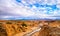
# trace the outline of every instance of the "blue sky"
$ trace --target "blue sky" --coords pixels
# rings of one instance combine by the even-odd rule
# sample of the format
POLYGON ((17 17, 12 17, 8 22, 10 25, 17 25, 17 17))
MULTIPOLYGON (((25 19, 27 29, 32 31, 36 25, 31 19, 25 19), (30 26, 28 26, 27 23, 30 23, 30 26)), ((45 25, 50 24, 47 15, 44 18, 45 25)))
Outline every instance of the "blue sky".
POLYGON ((30 19, 52 19, 53 20, 60 19, 60 4, 59 0, 28 0, 30 1, 26 0, 0 0, 0 19, 10 20, 14 20, 21 19, 19 20, 24 19, 28 20, 27 19, 29 20, 30 19))

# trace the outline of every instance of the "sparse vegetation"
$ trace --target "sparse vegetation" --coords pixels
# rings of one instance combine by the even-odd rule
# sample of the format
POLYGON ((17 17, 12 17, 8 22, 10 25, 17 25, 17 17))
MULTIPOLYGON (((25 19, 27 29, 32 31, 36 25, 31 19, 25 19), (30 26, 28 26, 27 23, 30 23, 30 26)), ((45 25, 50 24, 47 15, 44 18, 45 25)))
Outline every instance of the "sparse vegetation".
MULTIPOLYGON (((14 20, 14 21, 10 21, 9 19, 8 21, 2 21, 0 22, 0 36, 5 36, 6 35, 7 36, 8 35, 8 36, 13 36, 13 35, 18 34, 17 36, 22 36, 20 34, 17 33, 22 33, 24 36, 25 32, 29 33, 31 31, 35 29, 35 27, 38 27, 38 26, 40 23, 43 23, 44 26, 46 27, 46 28, 45 28, 42 26, 43 29, 42 29, 42 31, 40 31, 41 33, 38 32, 39 36, 48 31, 49 32, 49 31, 51 31, 52 29, 51 30, 48 30, 48 29, 51 29, 45 26, 45 24, 44 23, 49 23, 49 27, 51 27, 52 28, 53 26, 54 25, 55 28, 55 25, 57 25, 60 24, 60 21, 57 21, 55 24, 55 21, 40 21, 38 20, 38 21, 35 21, 35 20, 34 21, 31 21, 29 20, 29 21, 21 21, 20 19, 19 21, 14 20), (59 22, 57 23, 57 22, 59 22), (52 24, 54 24, 52 25, 52 24), (1 33, 1 32, 3 32, 1 33), (22 33, 23 32, 23 33, 22 33)), ((57 31, 55 30, 55 32, 58 32, 58 30, 60 30, 60 29, 57 29, 57 31)), ((48 32, 46 36, 48 35, 48 32)), ((58 27, 60 27, 59 25, 58 27)), ((48 26, 48 25, 47 25, 48 26)), ((54 31, 54 30, 53 31, 54 31)), ((44 36, 45 36, 45 35, 44 36)))
POLYGON ((6 22, 6 24, 12 24, 12 22, 6 22))
POLYGON ((24 23, 20 25, 24 26, 22 27, 27 27, 27 24, 24 23))

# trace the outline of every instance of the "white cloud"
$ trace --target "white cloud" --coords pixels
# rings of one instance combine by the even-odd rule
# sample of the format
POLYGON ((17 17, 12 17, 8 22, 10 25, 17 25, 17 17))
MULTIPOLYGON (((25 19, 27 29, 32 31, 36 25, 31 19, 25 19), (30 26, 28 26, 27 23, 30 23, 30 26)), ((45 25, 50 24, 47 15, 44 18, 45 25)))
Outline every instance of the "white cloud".
POLYGON ((60 8, 60 2, 58 5, 57 3, 57 8, 60 8))
POLYGON ((60 5, 60 0, 56 0, 58 5, 59 3, 60 5))
MULTIPOLYGON (((59 12, 60 10, 59 11, 57 10, 56 11, 54 10, 54 11, 52 11, 54 14, 51 15, 45 14, 47 12, 48 12, 47 9, 44 7, 44 8, 41 8, 41 7, 38 8, 33 5, 33 7, 32 8, 29 8, 27 9, 27 8, 25 8, 26 6, 20 6, 20 5, 15 4, 14 2, 11 2, 12 0, 2 0, 0 1, 0 11, 2 11, 4 13, 5 12, 5 13, 14 14, 11 16, 8 15, 8 16, 5 15, 5 16, 2 16, 1 18, 11 18, 12 17, 16 19, 18 18, 19 19, 19 18, 22 19, 23 17, 28 18, 28 17, 33 17, 33 18, 48 18, 48 19, 56 18, 56 17, 52 17, 50 18, 49 16, 54 16, 57 15, 60 16, 59 14, 60 12, 59 12), (39 11, 37 14, 37 11, 39 11), (31 9, 30 11, 29 9, 31 9), (40 11, 39 10, 40 9, 40 11), (41 10, 43 10, 41 11, 41 10), (43 11, 44 10, 44 11, 43 11), (18 17, 17 17, 18 16, 18 17), (22 16, 22 17, 21 17, 22 16), (16 17, 17 17, 17 18, 16 17)), ((34 2, 35 3, 35 2, 34 2)), ((22 5, 22 4, 21 5, 22 5)), ((1 14, 1 13, 0 13, 1 14)))

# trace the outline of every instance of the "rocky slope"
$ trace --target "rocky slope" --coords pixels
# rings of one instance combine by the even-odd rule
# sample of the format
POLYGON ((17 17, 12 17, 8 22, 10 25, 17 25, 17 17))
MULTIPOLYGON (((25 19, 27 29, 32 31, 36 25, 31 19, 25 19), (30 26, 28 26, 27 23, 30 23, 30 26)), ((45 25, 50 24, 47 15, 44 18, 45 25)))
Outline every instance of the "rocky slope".
POLYGON ((59 36, 60 34, 59 35, 60 31, 60 21, 45 21, 33 20, 0 20, 0 36, 23 36, 23 35, 28 33, 31 32, 31 31, 36 29, 39 25, 39 23, 42 27, 41 26, 41 31, 37 32, 30 36, 59 36), (49 24, 46 24, 47 23, 49 24), (42 24, 43 24, 43 25, 42 26, 42 24), (51 35, 51 33, 52 33, 52 34, 51 35))

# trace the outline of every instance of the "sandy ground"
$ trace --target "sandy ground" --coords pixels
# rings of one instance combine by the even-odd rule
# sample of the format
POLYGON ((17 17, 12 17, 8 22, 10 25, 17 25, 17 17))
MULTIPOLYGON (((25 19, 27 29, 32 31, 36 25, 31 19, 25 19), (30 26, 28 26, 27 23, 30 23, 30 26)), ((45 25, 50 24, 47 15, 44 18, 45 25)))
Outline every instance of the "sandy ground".
MULTIPOLYGON (((15 20, 17 21, 12 20, 14 21, 11 21, 7 20, 9 21, 1 20, 0 22, 0 26, 3 26, 1 27, 5 29, 7 34, 9 34, 6 36, 23 36, 28 33, 29 33, 38 28, 38 26, 43 26, 44 25, 45 26, 53 27, 60 28, 60 21, 49 22, 49 24, 48 24, 44 21, 37 21, 39 20, 34 21, 36 20, 32 21, 34 20, 29 21, 25 21, 19 20, 21 21, 15 20), (25 27, 28 29, 26 29, 23 27, 22 26, 23 30, 22 30, 18 27, 21 27, 21 25, 23 22, 27 24, 29 26, 25 27), (5 22, 8 22, 8 21, 12 24, 8 24, 5 22), (13 29, 14 27, 16 29, 13 29), (39 24, 40 24, 41 25, 39 25, 39 24), (13 25, 13 28, 12 27, 13 25), (20 30, 22 31, 19 31, 20 30), (24 31, 26 32, 23 32, 24 31)), ((44 36, 45 34, 44 32, 49 33, 47 31, 49 30, 44 29, 43 30, 36 32, 33 34, 31 35, 34 36, 41 36, 39 35, 44 36), (45 30, 46 30, 46 31, 45 32, 45 30), (44 35, 43 35, 43 34, 44 34, 44 35)), ((1 29, 0 32, 1 34, 1 29)), ((47 28, 48 27, 46 27, 46 28, 47 28)), ((2 34, 3 34, 3 33, 2 32, 2 34)))

